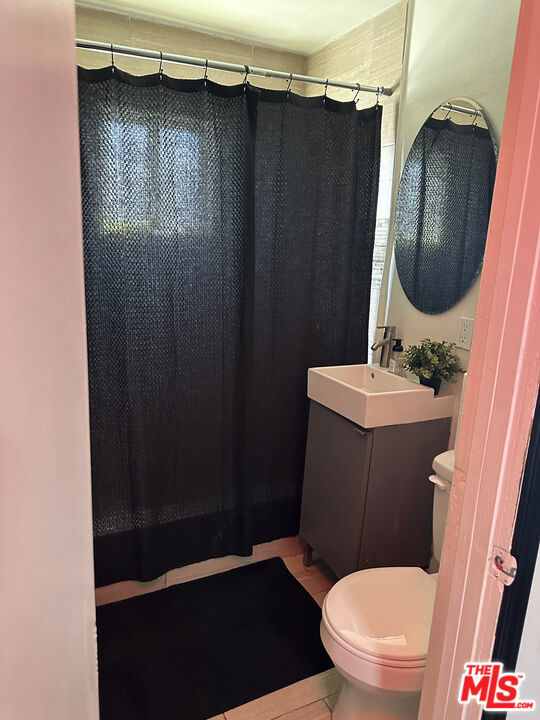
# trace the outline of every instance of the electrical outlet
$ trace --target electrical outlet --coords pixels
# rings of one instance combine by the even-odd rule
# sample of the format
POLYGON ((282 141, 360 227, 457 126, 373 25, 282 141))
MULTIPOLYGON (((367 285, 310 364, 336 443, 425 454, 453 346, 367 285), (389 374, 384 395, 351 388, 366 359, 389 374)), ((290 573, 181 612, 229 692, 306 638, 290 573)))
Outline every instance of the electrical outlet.
POLYGON ((471 346, 474 328, 474 319, 464 317, 460 317, 458 323, 458 328, 456 340, 456 346, 465 349, 470 350, 471 346))

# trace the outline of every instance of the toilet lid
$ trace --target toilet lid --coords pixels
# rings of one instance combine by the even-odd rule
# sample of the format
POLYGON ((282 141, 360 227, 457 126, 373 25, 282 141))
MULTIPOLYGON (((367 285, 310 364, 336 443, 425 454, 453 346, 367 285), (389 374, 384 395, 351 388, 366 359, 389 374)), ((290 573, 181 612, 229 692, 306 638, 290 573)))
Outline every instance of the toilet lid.
POLYGON ((323 611, 325 623, 338 642, 360 655, 366 655, 375 662, 395 661, 399 662, 418 661, 414 664, 425 664, 427 653, 436 588, 436 579, 418 568, 391 567, 362 570, 351 574, 340 580, 329 592, 325 599, 323 611))

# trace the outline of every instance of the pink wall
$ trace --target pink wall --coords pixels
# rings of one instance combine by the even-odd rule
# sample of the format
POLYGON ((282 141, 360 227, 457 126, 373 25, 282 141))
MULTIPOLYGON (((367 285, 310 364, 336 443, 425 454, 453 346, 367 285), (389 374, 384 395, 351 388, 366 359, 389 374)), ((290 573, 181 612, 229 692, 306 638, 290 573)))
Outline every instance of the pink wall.
POLYGON ((95 619, 93 585, 89 440, 80 204, 80 186, 74 38, 74 8, 71 0, 2 0, 0 30, 0 211, 1 225, 0 266, 0 478, 0 715, 3 720, 94 720, 98 719, 95 619))

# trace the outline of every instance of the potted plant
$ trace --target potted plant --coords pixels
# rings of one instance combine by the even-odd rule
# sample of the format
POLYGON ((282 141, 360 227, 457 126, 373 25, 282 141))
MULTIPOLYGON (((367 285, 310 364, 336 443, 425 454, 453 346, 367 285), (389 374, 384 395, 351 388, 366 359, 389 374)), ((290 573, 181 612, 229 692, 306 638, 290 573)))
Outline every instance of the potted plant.
POLYGON ((453 351, 455 344, 444 341, 433 341, 425 337, 419 344, 409 346, 404 353, 403 367, 418 377, 421 384, 432 387, 436 396, 439 392, 441 383, 443 381, 454 383, 456 374, 464 372, 459 358, 453 351))

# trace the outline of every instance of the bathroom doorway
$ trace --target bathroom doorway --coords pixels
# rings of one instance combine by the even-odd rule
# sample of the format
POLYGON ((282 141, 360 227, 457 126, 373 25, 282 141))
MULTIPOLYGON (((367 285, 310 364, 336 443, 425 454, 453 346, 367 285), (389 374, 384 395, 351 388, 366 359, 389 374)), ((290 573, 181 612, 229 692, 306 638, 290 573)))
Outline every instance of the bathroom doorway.
MULTIPOLYGON (((6 112, 2 117, 3 136, 9 138, 2 176, 8 232, 5 237, 6 261, 1 264, 8 334, 2 361, 6 408, 2 415, 2 436, 6 443, 6 503, 2 502, 6 568, 10 579, 1 590, 6 603, 2 629, 7 671, 2 673, 1 711, 8 717, 50 720, 98 720, 97 678, 91 547, 90 465, 88 436, 77 124, 73 44, 74 8, 62 0, 47 3, 6 0, 5 36, 6 112), (55 93, 50 92, 51 76, 55 78, 55 93)), ((503 590, 490 567, 494 540, 504 548, 510 548, 521 477, 538 389, 540 347, 538 308, 539 287, 538 242, 540 176, 538 101, 540 7, 532 0, 523 0, 499 172, 462 425, 457 475, 420 720, 477 720, 480 710, 474 706, 460 707, 455 702, 463 661, 489 658, 503 590)), ((446 43, 456 13, 454 1, 437 3, 453 21, 437 23, 438 36, 421 35, 421 47, 446 43)), ((493 0, 478 2, 486 14, 484 25, 470 23, 469 5, 463 8, 468 36, 478 45, 475 33, 499 21, 493 0)), ((306 713, 329 715, 325 696, 313 696, 310 684, 306 713)), ((409 5, 424 17, 432 2, 418 0, 409 5)), ((438 84, 444 72, 430 67, 428 82, 438 84)), ((289 712, 290 705, 273 705, 279 716, 289 712)), ((255 718, 249 707, 242 717, 255 718)), ((509 3, 495 5, 500 14, 509 3)))
POLYGON ((464 662, 490 660, 504 586, 494 568, 494 546, 510 550, 521 486, 521 482, 537 398, 540 367, 540 340, 539 327, 540 265, 538 254, 540 211, 537 201, 540 184, 540 119, 536 111, 540 97, 537 68, 540 62, 540 48, 534 39, 540 31, 540 7, 532 0, 524 0, 521 6, 486 254, 482 277, 476 329, 469 368, 448 523, 419 720, 478 718, 482 709, 475 703, 460 706, 457 700, 464 662))

